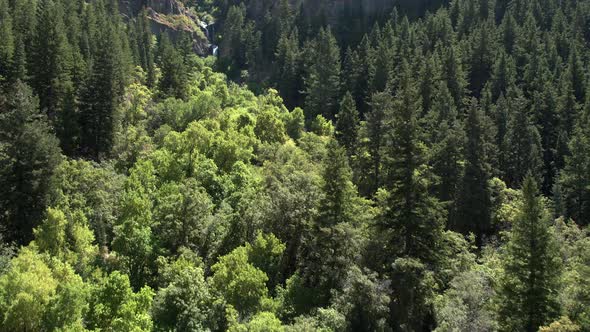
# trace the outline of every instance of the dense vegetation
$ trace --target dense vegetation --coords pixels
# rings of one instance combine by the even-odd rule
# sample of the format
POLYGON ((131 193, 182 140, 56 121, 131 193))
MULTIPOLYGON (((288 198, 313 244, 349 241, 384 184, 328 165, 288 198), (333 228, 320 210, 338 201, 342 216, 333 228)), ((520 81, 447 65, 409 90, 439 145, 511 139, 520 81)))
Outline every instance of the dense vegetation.
POLYGON ((330 7, 338 1, 224 0, 184 2, 195 11, 218 20, 212 42, 219 44, 219 57, 198 58, 188 33, 153 35, 147 8, 134 17, 122 17, 114 0, 0 0, 0 331, 590 331, 590 71, 590 0, 512 0, 392 1, 391 9, 370 11, 361 8, 371 1, 351 1, 344 11, 330 7))

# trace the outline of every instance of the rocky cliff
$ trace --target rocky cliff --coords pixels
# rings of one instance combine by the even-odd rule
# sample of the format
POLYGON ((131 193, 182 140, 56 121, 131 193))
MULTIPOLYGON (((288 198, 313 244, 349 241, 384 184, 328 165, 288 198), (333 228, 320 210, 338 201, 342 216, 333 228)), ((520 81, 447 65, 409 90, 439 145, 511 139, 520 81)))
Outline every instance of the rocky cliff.
POLYGON ((119 8, 122 14, 131 19, 137 16, 143 8, 147 8, 148 17, 150 21, 152 33, 159 35, 166 33, 174 40, 178 39, 182 34, 188 34, 193 41, 193 49, 195 53, 204 56, 211 54, 212 46, 208 38, 208 29, 209 23, 201 21, 194 12, 186 8, 183 3, 178 0, 119 0, 119 8))

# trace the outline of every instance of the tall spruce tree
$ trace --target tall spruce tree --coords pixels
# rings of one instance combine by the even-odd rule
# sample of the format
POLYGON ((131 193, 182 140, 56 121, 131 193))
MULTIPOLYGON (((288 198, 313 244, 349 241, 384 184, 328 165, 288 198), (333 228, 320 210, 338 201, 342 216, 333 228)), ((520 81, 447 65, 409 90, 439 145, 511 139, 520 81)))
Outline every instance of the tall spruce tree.
POLYGON ((346 148, 349 157, 355 153, 355 149, 358 139, 359 116, 353 97, 348 91, 343 98, 340 106, 340 110, 337 116, 336 129, 336 136, 341 145, 346 148))
POLYGON ((90 37, 90 42, 93 52, 88 68, 88 72, 80 93, 80 148, 82 155, 98 161, 109 155, 112 146, 117 117, 116 111, 125 87, 127 69, 126 60, 130 56, 123 46, 118 16, 114 16, 108 13, 105 5, 101 0, 92 5, 93 14, 96 18, 96 29, 90 37))
POLYGON ((167 34, 163 34, 160 39, 159 46, 159 65, 162 72, 162 77, 160 78, 158 88, 161 94, 162 98, 172 97, 180 99, 186 98, 188 93, 188 70, 184 62, 184 58, 175 46, 171 42, 167 34))
POLYGON ((65 99, 74 95, 70 92, 73 88, 71 79, 72 57, 71 47, 67 41, 66 28, 63 21, 64 13, 61 3, 50 0, 43 0, 38 3, 37 12, 37 25, 35 34, 32 70, 32 86, 39 97, 39 104, 42 111, 46 112, 50 120, 57 122, 59 113, 65 104, 71 102, 65 99))
POLYGON ((306 56, 307 65, 305 67, 305 107, 307 118, 315 118, 316 115, 321 114, 327 119, 334 119, 337 111, 340 95, 340 75, 341 71, 340 56, 340 51, 337 43, 330 29, 321 28, 315 40, 307 45, 306 56))
POLYGON ((24 83, 18 81, 5 93, 6 99, 0 97, 0 185, 3 189, 0 195, 0 222, 7 227, 9 233, 6 238, 23 245, 28 243, 32 238, 32 229, 41 222, 48 200, 50 179, 61 158, 58 141, 52 132, 46 116, 39 111, 37 98, 33 96, 31 89, 24 83))
POLYGON ((561 260, 555 237, 551 228, 551 220, 537 189, 536 180, 529 173, 524 181, 522 189, 523 199, 519 210, 514 221, 503 261, 504 273, 501 279, 501 297, 499 314, 502 329, 508 331, 538 331, 539 327, 546 325, 559 317, 560 310, 557 298, 559 289, 561 266, 561 260))
POLYGON ((323 196, 319 203, 319 213, 312 228, 312 234, 311 245, 306 252, 301 273, 307 286, 314 290, 314 305, 324 306, 329 303, 332 290, 341 288, 346 277, 348 269, 354 264, 354 259, 357 254, 358 245, 355 233, 355 218, 356 190, 351 180, 351 171, 348 165, 345 149, 340 146, 336 140, 331 140, 327 146, 327 152, 323 174, 323 196))
POLYGON ((531 171, 535 179, 542 179, 542 155, 541 138, 530 114, 530 109, 529 102, 522 95, 520 91, 516 91, 514 96, 508 99, 510 114, 508 122, 505 144, 503 151, 506 155, 506 169, 503 170, 506 181, 509 186, 515 187, 519 187, 527 172, 531 171))
POLYGON ((292 32, 285 31, 278 41, 275 57, 276 75, 277 86, 287 106, 292 108, 299 104, 300 92, 302 88, 301 75, 299 41, 298 32, 295 28, 292 32))
POLYGON ((456 205, 456 211, 451 225, 453 229, 466 234, 472 231, 475 235, 478 246, 481 246, 485 235, 489 234, 491 225, 491 195, 488 182, 491 176, 491 169, 487 147, 488 143, 486 132, 486 117, 475 100, 472 100, 465 126, 467 135, 467 140, 465 148, 465 170, 461 180, 456 205))
POLYGON ((365 114, 365 142, 370 161, 368 167, 365 171, 369 174, 369 183, 365 194, 372 195, 378 190, 382 183, 382 177, 383 147, 385 140, 386 128, 385 124, 386 114, 391 112, 393 99, 390 94, 383 92, 372 95, 371 104, 372 111, 365 114))
POLYGON ((442 204, 434 197, 430 195, 430 188, 433 183, 433 176, 427 164, 427 153, 418 119, 420 112, 420 100, 417 87, 411 74, 409 65, 404 61, 401 66, 402 70, 400 77, 398 93, 391 108, 386 116, 388 128, 386 132, 386 158, 384 162, 386 187, 389 191, 387 207, 383 212, 379 223, 382 230, 389 238, 387 250, 390 258, 385 262, 386 270, 394 280, 399 280, 392 285, 395 299, 392 303, 392 311, 391 323, 397 324, 400 328, 410 330, 420 330, 428 328, 432 314, 421 279, 424 274, 423 267, 436 265, 439 246, 441 244, 445 213, 442 204))
POLYGON ((13 65, 13 58, 15 51, 15 37, 13 31, 13 27, 12 18, 9 11, 9 2, 6 0, 0 0, 0 84, 9 79, 13 65))
POLYGON ((571 154, 565 157, 565 165, 560 174, 559 182, 560 196, 559 198, 562 203, 566 216, 571 218, 581 225, 586 225, 590 223, 590 130, 588 126, 590 125, 590 107, 588 102, 574 131, 573 136, 568 145, 571 154))
POLYGON ((445 202, 451 208, 452 208, 462 173, 463 165, 463 152, 465 144, 465 137, 463 125, 458 117, 458 113, 450 93, 444 82, 440 82, 437 87, 433 103, 432 109, 425 119, 428 132, 428 141, 430 148, 429 163, 432 167, 432 171, 440 179, 434 187, 434 191, 441 202, 445 202))

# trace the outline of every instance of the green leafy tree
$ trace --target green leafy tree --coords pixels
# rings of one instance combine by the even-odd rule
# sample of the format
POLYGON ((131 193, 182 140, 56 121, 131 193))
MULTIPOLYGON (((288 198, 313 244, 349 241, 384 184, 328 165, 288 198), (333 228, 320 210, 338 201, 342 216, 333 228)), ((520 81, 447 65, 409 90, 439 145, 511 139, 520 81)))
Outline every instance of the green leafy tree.
POLYGON ((0 277, 0 319, 2 319, 2 330, 11 331, 52 330, 71 330, 84 331, 83 317, 87 311, 88 288, 80 276, 76 275, 70 266, 37 253, 33 247, 26 247, 21 249, 18 256, 12 259, 10 269, 0 277))
POLYGON ((23 249, 17 257, 12 260, 10 269, 0 279, 0 309, 3 329, 16 331, 39 330, 43 327, 43 316, 57 287, 57 281, 53 278, 51 269, 47 265, 41 258, 39 254, 30 249, 23 249))
POLYGON ((91 290, 91 294, 89 304, 89 309, 85 320, 89 329, 93 329, 125 331, 151 331, 153 327, 152 318, 150 312, 152 306, 153 292, 148 286, 142 288, 137 292, 133 292, 129 282, 129 278, 124 274, 116 271, 105 277, 99 279, 91 290))
POLYGON ((268 295, 268 291, 266 285, 268 278, 265 273, 251 264, 248 260, 248 253, 246 247, 238 247, 228 254, 221 257, 217 263, 211 267, 213 274, 210 279, 211 285, 215 291, 223 297, 228 304, 232 306, 243 316, 254 314, 262 308, 263 301, 268 295))
POLYGON ((113 229, 114 235, 112 247, 120 256, 120 263, 129 276, 132 284, 136 290, 148 282, 151 277, 153 267, 154 241, 152 211, 152 204, 151 196, 153 192, 154 171, 153 166, 148 162, 136 166, 126 184, 126 189, 121 198, 121 214, 113 229))
POLYGON ((391 298, 389 281, 382 280, 378 278, 377 274, 368 270, 362 270, 356 266, 352 266, 349 270, 343 287, 336 297, 335 301, 335 307, 346 316, 347 326, 347 331, 367 331, 386 330, 390 328, 387 322, 391 298))
POLYGON ((194 178, 190 178, 178 183, 171 183, 163 185, 159 190, 157 196, 154 214, 155 223, 154 224, 155 235, 159 240, 159 245, 161 249, 166 249, 173 254, 178 252, 181 247, 189 248, 200 252, 203 257, 208 256, 204 251, 208 249, 208 230, 213 220, 213 203, 204 188, 202 188, 194 178))
POLYGON ((470 331, 490 331, 497 330, 498 326, 494 311, 493 303, 493 299, 495 295, 491 276, 482 269, 474 269, 460 274, 451 281, 450 288, 442 295, 437 299, 436 306, 437 332, 467 329, 470 331))
POLYGON ((165 331, 169 330, 188 331, 210 329, 215 329, 217 323, 215 319, 214 300, 208 285, 205 280, 203 268, 184 255, 182 255, 177 260, 166 265, 161 273, 164 279, 164 284, 159 290, 154 298, 153 312, 154 324, 157 330, 165 331))
POLYGON ((94 240, 94 235, 89 228, 85 217, 82 211, 67 211, 68 215, 58 209, 48 208, 46 220, 38 227, 34 230, 35 242, 41 252, 46 252, 76 268, 79 273, 88 272, 90 265, 96 257, 98 253, 98 248, 93 244, 94 240))

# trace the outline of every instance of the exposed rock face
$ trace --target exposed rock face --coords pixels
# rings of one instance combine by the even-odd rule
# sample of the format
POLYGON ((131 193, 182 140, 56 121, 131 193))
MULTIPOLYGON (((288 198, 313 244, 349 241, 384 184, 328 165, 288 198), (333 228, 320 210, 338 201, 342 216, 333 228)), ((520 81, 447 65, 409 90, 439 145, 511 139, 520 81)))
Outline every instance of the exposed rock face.
POLYGON ((196 54, 203 56, 211 54, 211 44, 207 37, 207 24, 204 24, 178 0, 119 0, 119 8, 122 14, 129 18, 136 17, 144 6, 147 10, 148 16, 150 20, 152 33, 159 35, 166 32, 172 40, 177 40, 183 34, 188 34, 193 41, 193 49, 196 54))

